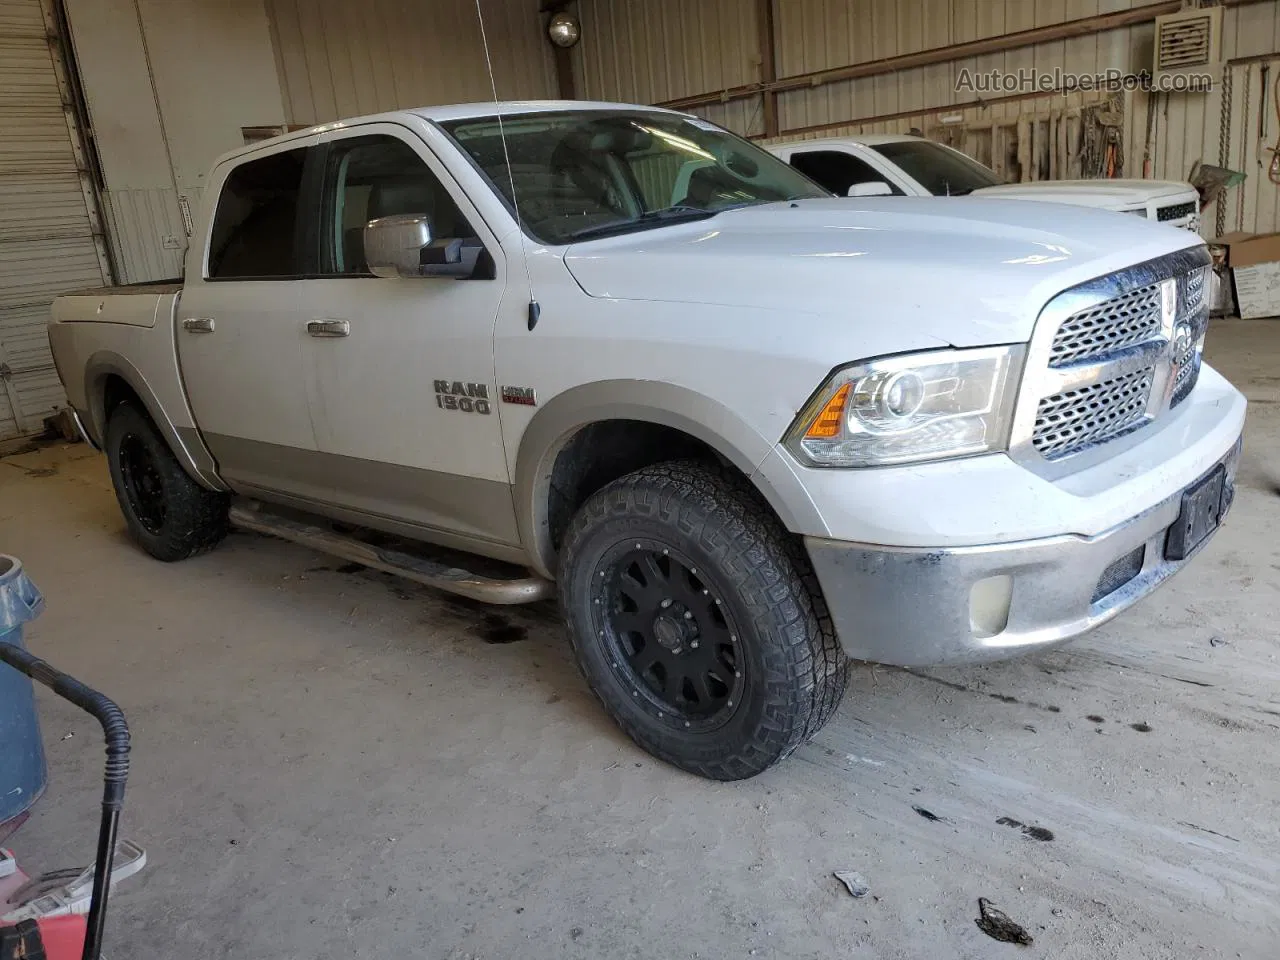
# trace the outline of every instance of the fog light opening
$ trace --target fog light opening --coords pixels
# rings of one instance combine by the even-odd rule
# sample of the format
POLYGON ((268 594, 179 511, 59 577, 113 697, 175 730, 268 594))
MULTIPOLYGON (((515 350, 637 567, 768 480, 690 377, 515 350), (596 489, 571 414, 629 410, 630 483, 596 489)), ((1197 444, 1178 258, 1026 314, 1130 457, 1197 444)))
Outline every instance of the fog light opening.
POLYGON ((998 575, 977 581, 971 588, 969 608, 971 632, 975 638, 982 639, 993 637, 1004 631, 1008 624, 1014 578, 1010 575, 998 575))

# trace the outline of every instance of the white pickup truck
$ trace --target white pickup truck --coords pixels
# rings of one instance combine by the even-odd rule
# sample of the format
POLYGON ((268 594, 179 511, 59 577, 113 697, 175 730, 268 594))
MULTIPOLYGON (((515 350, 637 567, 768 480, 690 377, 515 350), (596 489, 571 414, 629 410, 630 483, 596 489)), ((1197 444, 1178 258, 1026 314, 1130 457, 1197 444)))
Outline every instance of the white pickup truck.
POLYGON ((84 291, 57 299, 49 334, 62 380, 89 442, 104 449, 129 533, 155 558, 174 561, 215 545, 232 525, 277 535, 477 599, 510 604, 558 596, 579 665, 606 710, 648 751, 714 779, 750 777, 785 756, 829 719, 845 691, 849 656, 898 664, 960 663, 1011 656, 1062 641, 1115 616, 1183 567, 1218 527, 1231 502, 1246 401, 1200 358, 1208 319, 1209 254, 1193 233, 1065 206, 1051 221, 1026 202, 916 198, 838 199, 764 151, 700 119, 652 108, 575 102, 487 104, 395 112, 302 131, 224 156, 212 169, 181 283, 84 291))
POLYGON ((1200 199, 1197 191, 1190 183, 1137 179, 1050 180, 1005 184, 994 171, 955 149, 920 137, 905 135, 864 135, 768 145, 769 150, 838 196, 973 196, 1004 199, 1021 199, 1093 207, 1132 215, 1197 232, 1200 226, 1200 199))

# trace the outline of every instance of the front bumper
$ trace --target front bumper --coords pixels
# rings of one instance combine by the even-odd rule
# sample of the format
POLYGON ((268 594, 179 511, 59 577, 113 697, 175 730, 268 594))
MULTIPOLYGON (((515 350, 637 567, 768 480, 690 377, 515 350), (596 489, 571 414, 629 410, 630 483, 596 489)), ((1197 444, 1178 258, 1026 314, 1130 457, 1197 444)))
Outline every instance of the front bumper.
MULTIPOLYGON (((978 662, 1006 658, 1070 639, 1111 619, 1148 594, 1184 566, 1213 536, 1208 537, 1183 561, 1165 559, 1166 534, 1179 515, 1184 487, 1174 494, 1129 520, 1093 537, 1064 536, 972 547, 898 548, 810 537, 804 539, 844 649, 853 658, 907 666, 978 662)), ((1225 465, 1223 518, 1231 502, 1241 445, 1240 439, 1204 476, 1225 465)))

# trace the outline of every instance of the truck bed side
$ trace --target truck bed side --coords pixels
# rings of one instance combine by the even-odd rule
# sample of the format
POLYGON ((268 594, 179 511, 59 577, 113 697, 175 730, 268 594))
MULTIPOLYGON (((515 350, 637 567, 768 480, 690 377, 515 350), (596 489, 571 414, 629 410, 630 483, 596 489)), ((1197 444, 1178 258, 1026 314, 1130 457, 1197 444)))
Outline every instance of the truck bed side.
POLYGON ((88 437, 100 447, 106 432, 108 385, 122 383, 137 396, 188 472, 210 489, 226 489, 217 476, 215 463, 202 441, 185 394, 175 340, 175 313, 182 286, 167 283, 82 291, 58 297, 53 304, 49 335, 54 360, 72 406, 78 411, 88 437))
POLYGON ((69 292, 63 295, 69 297, 103 298, 109 297, 148 296, 180 293, 184 282, 180 279, 153 281, 105 287, 89 288, 69 292))

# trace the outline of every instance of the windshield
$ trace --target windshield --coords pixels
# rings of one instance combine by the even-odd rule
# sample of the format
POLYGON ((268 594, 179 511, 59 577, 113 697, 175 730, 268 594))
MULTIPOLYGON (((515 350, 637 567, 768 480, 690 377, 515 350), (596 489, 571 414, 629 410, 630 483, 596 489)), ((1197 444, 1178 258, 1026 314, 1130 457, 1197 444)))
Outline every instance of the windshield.
POLYGON ((990 169, 959 152, 927 140, 908 140, 871 145, 872 149, 899 167, 934 196, 952 196, 968 194, 976 189, 1003 184, 1002 180, 990 169))
POLYGON ((527 114, 502 119, 507 142, 505 153, 496 117, 445 122, 442 126, 481 169, 511 207, 517 206, 522 225, 541 242, 556 244, 647 229, 676 222, 705 219, 730 208, 789 200, 830 197, 829 193, 775 157, 709 122, 672 113, 593 111, 527 114))

